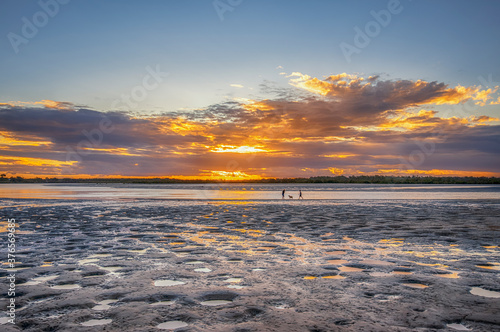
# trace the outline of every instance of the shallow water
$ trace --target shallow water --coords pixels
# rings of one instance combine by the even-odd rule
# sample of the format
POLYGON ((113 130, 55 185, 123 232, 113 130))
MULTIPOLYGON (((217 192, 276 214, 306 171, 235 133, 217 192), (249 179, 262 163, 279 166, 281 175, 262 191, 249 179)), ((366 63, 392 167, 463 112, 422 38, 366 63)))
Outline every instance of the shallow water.
POLYGON ((188 325, 188 324, 182 321, 170 321, 158 325, 157 327, 158 329, 162 329, 173 330, 185 327, 189 326, 188 325))
POLYGON ((461 324, 451 323, 453 324, 447 324, 446 326, 449 328, 460 331, 467 331, 471 330, 469 329, 465 326, 461 324))
POLYGON ((154 284, 155 286, 166 287, 174 286, 183 285, 185 284, 185 282, 172 280, 158 280, 154 282, 154 284))
POLYGON ((69 330, 93 318, 114 319, 110 325, 96 328, 112 331, 168 329, 173 319, 189 325, 189 329, 202 331, 265 330, 268 326, 278 331, 282 327, 273 325, 278 320, 295 332, 317 329, 355 331, 370 330, 410 332, 457 322, 474 330, 494 330, 500 302, 470 292, 474 286, 497 292, 500 224, 500 200, 395 200, 391 201, 321 200, 213 201, 197 200, 93 200, 3 201, 5 214, 15 217, 24 233, 20 235, 18 278, 23 282, 36 281, 40 284, 20 288, 18 317, 21 324, 32 324, 31 331, 54 329, 69 330), (49 286, 79 283, 78 288, 57 291, 49 286), (205 301, 227 301, 212 307, 201 304, 205 301), (452 313, 441 308, 454 308, 452 313), (379 326, 381 316, 385 326, 379 326))
POLYGON ((281 190, 286 189, 286 201, 290 194, 296 201, 298 197, 298 189, 302 190, 304 200, 417 200, 421 199, 426 200, 487 199, 500 199, 500 185, 396 185, 374 184, 202 184, 167 184, 159 185, 121 184, 63 184, 1 184, 0 189, 0 198, 23 199, 136 199, 215 200, 274 200, 281 199, 281 190))
POLYGON ((94 326, 106 325, 112 322, 112 319, 93 319, 95 320, 91 320, 81 323, 82 327, 83 326, 89 327, 94 326))
POLYGON ((206 301, 203 301, 199 303, 205 306, 218 306, 227 304, 232 303, 232 301, 224 300, 210 300, 206 301))
POLYGON ((471 294, 484 297, 491 298, 500 298, 500 292, 494 291, 489 290, 478 287, 472 287, 470 291, 471 294))
POLYGON ((81 286, 77 284, 65 284, 63 285, 56 285, 51 287, 54 289, 65 290, 69 290, 81 288, 81 286))

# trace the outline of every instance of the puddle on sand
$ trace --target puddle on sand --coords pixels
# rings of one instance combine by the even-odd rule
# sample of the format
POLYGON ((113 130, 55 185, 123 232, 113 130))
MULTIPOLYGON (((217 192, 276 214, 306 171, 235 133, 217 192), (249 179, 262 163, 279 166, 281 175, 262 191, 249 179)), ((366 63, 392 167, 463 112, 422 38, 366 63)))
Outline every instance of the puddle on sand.
POLYGON ((51 288, 56 289, 65 290, 76 289, 81 288, 81 286, 77 284, 66 284, 62 285, 56 285, 51 287, 51 288))
POLYGON ((348 261, 347 260, 337 259, 335 260, 328 260, 328 263, 336 265, 339 265, 348 263, 348 261))
POLYGON ((142 255, 146 253, 149 249, 150 248, 145 248, 147 249, 131 249, 126 251, 132 253, 138 253, 136 254, 142 255))
POLYGON ((452 324, 446 324, 446 327, 456 330, 463 331, 469 331, 471 330, 461 324, 458 324, 454 323, 452 324))
POLYGON ((365 271, 361 268, 352 267, 346 266, 342 266, 338 268, 340 269, 339 270, 343 272, 360 272, 365 271))
POLYGON ((207 306, 216 306, 228 304, 233 302, 232 301, 224 300, 209 300, 207 301, 200 302, 202 305, 207 306))
POLYGON ((238 289, 242 289, 246 286, 236 285, 228 285, 227 288, 238 289))
POLYGON ((37 285, 41 283, 40 281, 36 281, 32 280, 33 281, 28 281, 24 283, 20 284, 17 285, 19 286, 30 286, 37 285))
POLYGON ((2 325, 8 323, 8 322, 10 318, 8 317, 1 317, 0 320, 0 325, 2 325))
POLYGON ((429 286, 423 284, 415 283, 403 283, 402 285, 413 288, 422 289, 429 287, 429 286))
POLYGON ((110 309, 112 307, 108 304, 114 303, 119 301, 117 300, 105 300, 97 303, 97 305, 92 308, 93 310, 102 311, 110 309))
POLYGON ((331 252, 326 252, 327 255, 341 255, 346 254, 346 251, 329 251, 331 252))
POLYGON ((332 275, 330 276, 323 276, 320 278, 325 279, 345 279, 345 277, 338 275, 332 275))
POLYGON ((186 264, 194 265, 203 264, 207 262, 199 261, 189 261, 187 262, 184 263, 186 264))
POLYGON ((60 275, 52 275, 50 276, 40 277, 34 278, 29 281, 28 281, 23 284, 19 284, 18 286, 32 286, 41 284, 42 282, 56 279, 60 275))
POLYGON ((240 278, 230 278, 226 280, 223 282, 232 283, 238 283, 242 281, 242 279, 240 278))
POLYGON ((313 280, 318 278, 314 276, 313 276, 306 276, 302 279, 309 280, 313 280))
POLYGON ((188 324, 182 321, 167 321, 169 322, 162 323, 157 326, 158 329, 173 330, 185 327, 189 326, 188 325, 188 324))
POLYGON ((100 257, 100 258, 105 257, 109 257, 113 255, 111 254, 95 254, 91 255, 87 257, 88 259, 100 257))
POLYGON ((95 326, 104 325, 108 324, 112 322, 112 319, 94 319, 92 320, 91 320, 81 323, 82 326, 86 326, 88 327, 95 326))
POLYGON ((388 266, 396 264, 391 262, 378 260, 367 259, 362 261, 361 260, 360 264, 373 265, 375 265, 388 266))
POLYGON ((207 268, 198 268, 193 271, 198 272, 202 272, 207 273, 212 271, 211 269, 207 268))
POLYGON ((87 258, 85 259, 79 260, 77 263, 80 265, 84 265, 94 263, 99 261, 99 259, 97 258, 87 258))
POLYGON ((369 274, 374 277, 388 277, 393 275, 391 273, 381 272, 370 272, 369 274))
POLYGON ((488 264, 486 265, 476 265, 476 267, 484 269, 495 270, 500 270, 500 265, 488 264))
POLYGON ((185 282, 172 280, 156 280, 154 283, 155 286, 174 286, 181 285, 185 284, 185 282))
POLYGON ((33 278, 33 281, 36 281, 41 282, 53 280, 59 277, 59 275, 46 275, 48 276, 44 276, 33 278))
POLYGON ((456 279, 460 278, 458 274, 459 273, 454 272, 452 273, 436 274, 438 277, 445 278, 451 278, 456 279))
POLYGON ((478 287, 472 287, 470 291, 471 294, 484 297, 493 298, 500 298, 500 292, 492 291, 488 290, 478 287))
POLYGON ((175 301, 161 301, 153 303, 149 304, 152 306, 154 306, 171 305, 175 303, 175 301))

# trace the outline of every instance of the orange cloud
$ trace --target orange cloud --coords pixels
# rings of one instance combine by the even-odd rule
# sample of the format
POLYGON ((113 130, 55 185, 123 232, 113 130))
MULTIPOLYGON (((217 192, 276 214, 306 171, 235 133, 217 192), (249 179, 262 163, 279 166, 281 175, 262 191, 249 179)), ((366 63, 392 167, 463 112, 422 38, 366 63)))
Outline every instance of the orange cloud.
POLYGON ((447 88, 443 83, 427 82, 422 80, 412 81, 380 81, 378 77, 370 77, 366 80, 362 77, 357 76, 344 73, 330 76, 322 80, 297 72, 295 72, 287 77, 295 77, 289 80, 291 85, 322 96, 337 97, 344 97, 347 95, 361 95, 372 92, 378 88, 378 84, 382 88, 389 85, 392 90, 389 98, 402 101, 406 98, 409 106, 413 103, 415 105, 431 104, 436 105, 448 104, 452 105, 461 103, 470 100, 479 101, 475 104, 485 106, 487 100, 491 99, 491 95, 497 92, 498 88, 483 90, 476 86, 466 87, 458 85, 456 88, 447 88))
POLYGON ((0 156, 0 165, 4 165, 13 166, 17 165, 30 166, 47 166, 56 167, 71 166, 77 163, 74 161, 63 161, 41 158, 18 157, 0 156))
POLYGON ((432 153, 425 154, 420 164, 403 174, 437 174, 462 165, 463 172, 494 172, 500 163, 498 152, 500 126, 496 117, 480 116, 444 117, 429 107, 417 109, 420 105, 458 104, 467 100, 488 104, 496 89, 482 90, 476 87, 448 87, 445 83, 403 80, 383 80, 376 76, 366 78, 344 73, 320 79, 299 73, 292 73, 290 84, 304 91, 292 88, 275 92, 278 97, 265 99, 234 99, 193 111, 180 111, 140 117, 118 112, 103 112, 79 108, 70 103, 52 101, 0 103, 0 154, 4 155, 0 170, 19 173, 56 174, 71 167, 69 174, 91 174, 130 176, 170 176, 213 179, 251 179, 265 177, 321 176, 335 174, 351 175, 366 174, 387 174, 404 166, 401 161, 422 147, 433 145, 432 153), (104 118, 112 125, 112 130, 102 132, 100 125, 104 118))
POLYGON ((35 146, 48 145, 52 144, 52 142, 44 140, 33 140, 21 139, 13 137, 10 133, 4 131, 0 131, 0 147, 3 146, 35 146))
POLYGON ((69 102, 65 102, 49 100, 44 100, 40 101, 32 102, 14 101, 10 101, 6 103, 0 103, 0 107, 8 108, 17 107, 25 107, 41 105, 45 107, 46 108, 52 109, 67 110, 73 110, 75 109, 75 105, 73 103, 69 102))

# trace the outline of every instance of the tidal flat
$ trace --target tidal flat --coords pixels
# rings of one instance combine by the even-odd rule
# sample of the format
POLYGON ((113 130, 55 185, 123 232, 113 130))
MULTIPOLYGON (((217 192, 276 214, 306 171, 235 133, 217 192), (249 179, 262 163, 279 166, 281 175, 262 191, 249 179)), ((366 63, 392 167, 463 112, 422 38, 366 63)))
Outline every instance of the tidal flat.
POLYGON ((1 199, 0 235, 6 240, 6 218, 16 218, 17 262, 15 269, 7 268, 6 257, 2 255, 0 307, 5 308, 8 303, 6 278, 11 273, 16 273, 16 325, 8 324, 5 309, 0 313, 0 328, 4 331, 271 331, 500 331, 500 200, 367 200, 359 201, 303 200, 242 201, 178 200, 127 200, 1 199))

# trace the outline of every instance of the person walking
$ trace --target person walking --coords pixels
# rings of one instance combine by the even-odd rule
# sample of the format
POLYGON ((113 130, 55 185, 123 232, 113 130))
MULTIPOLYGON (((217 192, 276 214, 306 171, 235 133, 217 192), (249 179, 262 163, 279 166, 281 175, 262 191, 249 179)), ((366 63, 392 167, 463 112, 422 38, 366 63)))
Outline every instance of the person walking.
POLYGON ((302 192, 299 188, 299 199, 303 199, 302 192))
POLYGON ((283 189, 282 192, 282 199, 286 198, 285 197, 285 189, 283 189))

